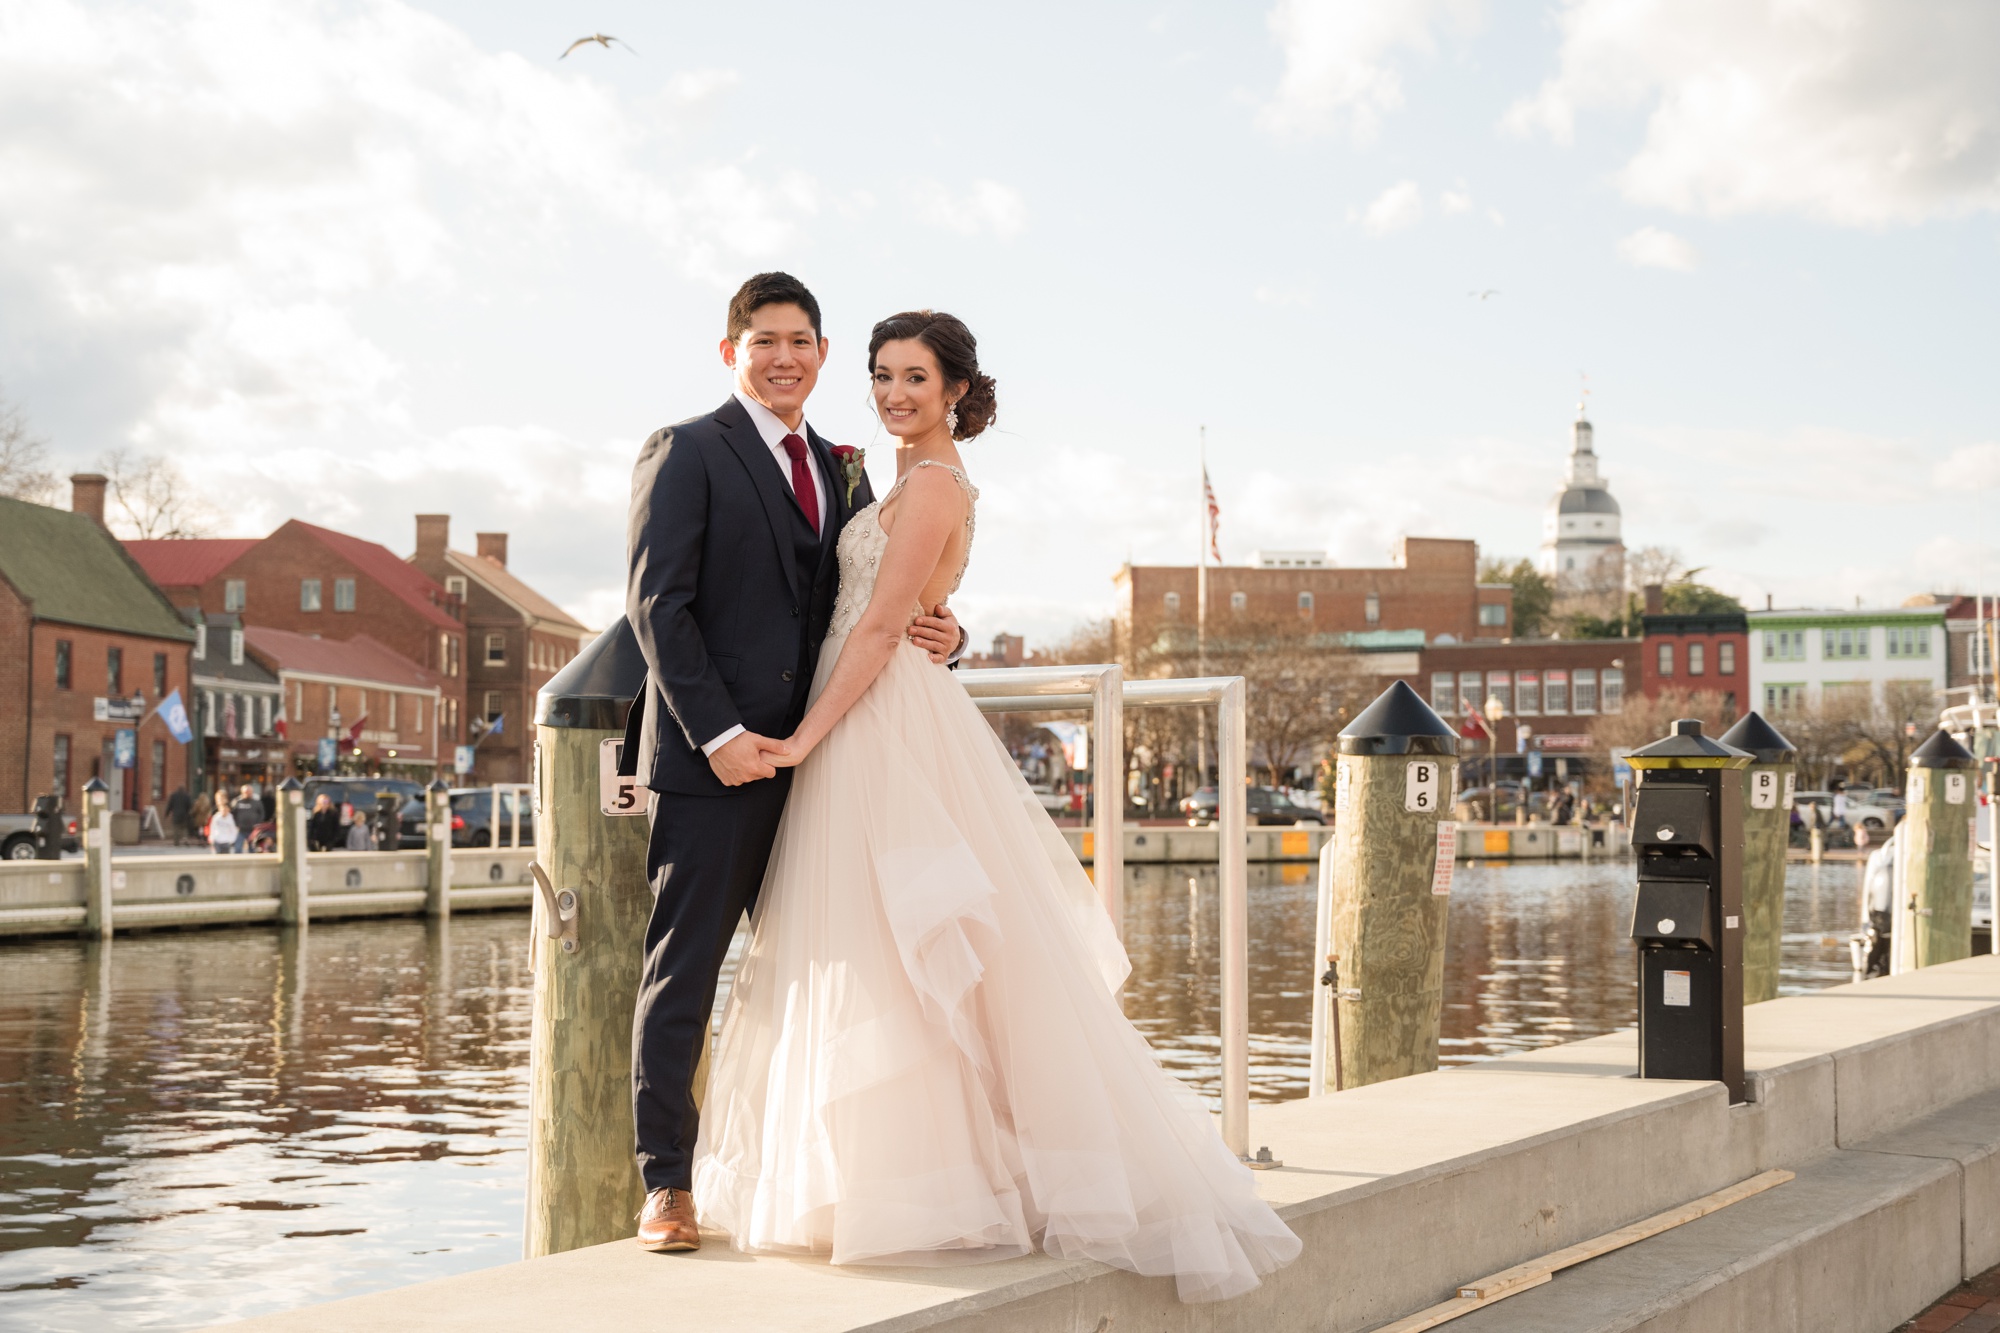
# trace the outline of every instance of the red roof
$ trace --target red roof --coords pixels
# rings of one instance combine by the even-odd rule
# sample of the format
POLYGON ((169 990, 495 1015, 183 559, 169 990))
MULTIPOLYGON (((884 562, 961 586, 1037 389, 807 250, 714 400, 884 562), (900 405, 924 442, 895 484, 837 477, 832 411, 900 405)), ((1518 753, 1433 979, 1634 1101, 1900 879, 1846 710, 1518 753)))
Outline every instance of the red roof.
POLYGON ((244 631, 246 645, 256 657, 272 670, 341 677, 381 686, 428 689, 442 685, 442 678, 365 634, 344 640, 333 640, 257 626, 247 626, 244 631))
POLYGON ((155 584, 165 588, 203 585, 257 544, 259 539, 237 539, 168 539, 130 540, 123 543, 126 550, 155 584))
POLYGON ((283 526, 296 528, 312 536, 442 629, 462 630, 463 626, 442 608, 447 595, 444 588, 420 570, 379 544, 297 520, 292 520, 283 526))

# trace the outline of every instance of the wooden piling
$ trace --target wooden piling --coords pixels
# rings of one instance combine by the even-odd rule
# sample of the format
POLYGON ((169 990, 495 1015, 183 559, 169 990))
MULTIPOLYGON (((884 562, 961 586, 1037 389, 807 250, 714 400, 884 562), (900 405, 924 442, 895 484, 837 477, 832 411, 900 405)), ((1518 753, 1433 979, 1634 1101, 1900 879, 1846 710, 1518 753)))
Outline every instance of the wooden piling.
POLYGON ((530 1061, 529 1173, 524 1254, 531 1258, 629 1237, 645 1191, 636 1166, 631 1077, 632 1032, 644 934, 653 900, 645 873, 649 793, 636 783, 624 788, 628 814, 606 814, 602 774, 622 735, 627 705, 645 681, 645 665, 622 618, 551 681, 539 698, 535 760, 537 897, 534 909, 534 993, 530 1061))
POLYGON ((450 913, 450 887, 453 870, 451 827, 452 815, 448 785, 439 777, 426 788, 426 813, 425 817, 427 868, 425 910, 428 917, 448 920, 450 913))
POLYGON ((1907 793, 1908 814, 1898 836, 1906 843, 1903 855, 1906 872, 1904 901, 1898 904, 1894 943, 1902 968, 1920 968, 1970 957, 1974 829, 1977 812, 1975 757, 1941 729, 1911 755, 1907 793))
POLYGON ((83 789, 85 805, 82 838, 86 865, 85 882, 85 935, 99 939, 109 939, 113 935, 112 818, 108 803, 109 789, 100 778, 92 778, 83 789))
POLYGON ((1457 734, 1412 689, 1397 681, 1339 735, 1334 847, 1328 886, 1329 953, 1339 959, 1333 998, 1320 1062, 1326 1084, 1348 1089, 1438 1068, 1448 891, 1453 870, 1455 824, 1448 819, 1455 783, 1457 734))
POLYGON ((303 806, 303 786, 295 776, 288 777, 278 785, 276 809, 276 845, 279 858, 279 920, 283 925, 303 926, 309 923, 309 874, 306 861, 306 813, 303 806))
POLYGON ((1749 712, 1721 737, 1721 743, 1752 754, 1756 761, 1744 772, 1743 957, 1744 1003, 1751 1004, 1777 998, 1782 946, 1786 863, 1795 780, 1796 747, 1757 712, 1749 712))

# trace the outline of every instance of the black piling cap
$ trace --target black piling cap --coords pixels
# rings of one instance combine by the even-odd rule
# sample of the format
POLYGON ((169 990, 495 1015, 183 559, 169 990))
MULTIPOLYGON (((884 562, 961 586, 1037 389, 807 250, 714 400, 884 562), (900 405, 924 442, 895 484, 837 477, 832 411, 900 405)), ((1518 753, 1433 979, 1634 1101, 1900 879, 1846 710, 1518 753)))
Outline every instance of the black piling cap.
POLYGON ((1699 719, 1676 719, 1669 735, 1632 752, 1627 759, 1636 761, 1701 759, 1720 760, 1743 760, 1751 757, 1745 752, 1705 736, 1699 719))
POLYGON ((1737 721, 1720 739, 1722 744, 1751 753, 1759 764, 1793 762, 1797 756, 1796 746, 1757 712, 1753 710, 1737 721))
POLYGON ((1947 732, 1941 728, 1912 753, 1910 763, 1912 767, 1947 769, 1968 769, 1976 766, 1975 757, 1947 732))
POLYGON ((558 672, 538 693, 536 722, 553 727, 621 730, 625 727, 627 708, 644 687, 648 668, 628 621, 622 616, 558 672))
POLYGON ((93 777, 83 786, 82 790, 86 795, 109 791, 108 785, 99 777, 93 777))
POLYGON ((425 790, 430 793, 438 795, 448 794, 450 788, 440 775, 434 778, 432 782, 426 786, 425 790))
POLYGON ((1408 684, 1398 679, 1338 734, 1339 753, 1355 755, 1385 755, 1414 754, 1455 755, 1459 738, 1454 728, 1437 714, 1408 684))
POLYGON ((284 792, 299 791, 303 789, 303 785, 296 776, 289 776, 278 784, 277 790, 284 792))

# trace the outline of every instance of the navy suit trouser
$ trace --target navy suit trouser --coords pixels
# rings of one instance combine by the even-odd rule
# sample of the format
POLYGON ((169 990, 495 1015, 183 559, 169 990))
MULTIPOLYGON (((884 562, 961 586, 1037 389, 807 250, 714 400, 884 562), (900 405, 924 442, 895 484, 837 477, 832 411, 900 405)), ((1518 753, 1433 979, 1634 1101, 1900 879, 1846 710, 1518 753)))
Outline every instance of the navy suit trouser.
POLYGON ((711 797, 656 793, 651 814, 647 872, 655 900, 646 933, 633 1030, 633 1078, 637 1157, 647 1190, 691 1187, 691 1166, 700 1122, 691 1087, 711 1019, 719 972, 738 922, 755 905, 794 772, 786 767, 776 775, 711 797))

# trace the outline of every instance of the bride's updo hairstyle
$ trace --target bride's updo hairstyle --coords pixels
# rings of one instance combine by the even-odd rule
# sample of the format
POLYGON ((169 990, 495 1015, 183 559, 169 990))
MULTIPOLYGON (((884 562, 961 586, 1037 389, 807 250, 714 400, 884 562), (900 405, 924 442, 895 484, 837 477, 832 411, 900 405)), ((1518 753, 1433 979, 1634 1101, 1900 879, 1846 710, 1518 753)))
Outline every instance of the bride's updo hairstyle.
POLYGON ((869 367, 872 375, 880 347, 891 341, 918 340, 933 353, 946 384, 964 383, 969 387, 955 405, 958 423, 952 437, 965 441, 988 429, 997 418, 996 382, 978 368, 976 340, 964 323, 949 313, 924 310, 899 313, 877 323, 872 330, 869 347, 869 367))

